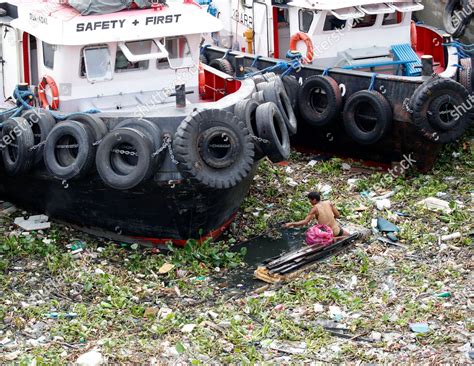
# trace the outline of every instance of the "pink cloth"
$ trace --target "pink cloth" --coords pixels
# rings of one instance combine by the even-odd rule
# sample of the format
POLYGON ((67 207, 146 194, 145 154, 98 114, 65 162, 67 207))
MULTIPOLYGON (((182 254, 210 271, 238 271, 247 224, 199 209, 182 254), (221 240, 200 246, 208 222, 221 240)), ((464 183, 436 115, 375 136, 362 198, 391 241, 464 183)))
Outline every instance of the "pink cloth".
POLYGON ((326 246, 332 243, 334 238, 334 235, 332 230, 329 226, 325 225, 315 225, 307 230, 306 235, 306 244, 311 245, 315 245, 326 246))

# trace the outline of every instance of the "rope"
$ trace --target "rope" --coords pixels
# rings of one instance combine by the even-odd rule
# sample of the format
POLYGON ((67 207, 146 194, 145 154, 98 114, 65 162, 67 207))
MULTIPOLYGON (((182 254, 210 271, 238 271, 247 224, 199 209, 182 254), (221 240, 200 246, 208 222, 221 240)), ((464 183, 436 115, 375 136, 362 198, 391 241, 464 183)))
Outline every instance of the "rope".
POLYGON ((254 58, 254 59, 250 67, 254 67, 257 62, 262 56, 258 55, 257 54, 254 58))
POLYGON ((453 64, 452 67, 456 67, 462 70, 463 72, 465 69, 465 67, 459 64, 453 64))
POLYGON ((374 73, 371 78, 371 82, 368 89, 369 91, 373 91, 375 87, 376 79, 378 75, 377 73, 374 73))
POLYGON ((329 68, 324 69, 324 72, 323 70, 322 76, 328 76, 329 74, 330 69, 331 71, 331 67, 327 67, 329 68))
POLYGON ((209 44, 205 44, 207 45, 204 45, 201 47, 200 54, 204 54, 207 48, 211 47, 211 45, 209 44))
POLYGON ((225 59, 229 56, 227 55, 233 50, 229 48, 230 49, 227 49, 225 53, 221 59, 225 59))

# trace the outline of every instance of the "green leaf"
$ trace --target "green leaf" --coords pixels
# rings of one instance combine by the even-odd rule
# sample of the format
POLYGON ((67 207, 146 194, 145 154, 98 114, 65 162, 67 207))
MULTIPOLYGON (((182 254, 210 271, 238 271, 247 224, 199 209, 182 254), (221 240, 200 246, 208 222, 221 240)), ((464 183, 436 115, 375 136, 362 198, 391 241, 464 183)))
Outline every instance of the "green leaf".
POLYGON ((181 354, 185 352, 186 350, 182 343, 180 342, 178 342, 175 347, 177 352, 181 354))

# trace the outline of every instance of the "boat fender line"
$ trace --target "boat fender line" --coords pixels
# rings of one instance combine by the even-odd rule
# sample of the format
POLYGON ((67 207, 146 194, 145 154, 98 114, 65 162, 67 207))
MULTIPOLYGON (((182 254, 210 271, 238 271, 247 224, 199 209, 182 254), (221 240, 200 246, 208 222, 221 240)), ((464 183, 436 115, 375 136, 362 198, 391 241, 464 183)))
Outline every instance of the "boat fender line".
POLYGON ((93 133, 90 128, 77 121, 68 120, 55 125, 47 138, 44 148, 44 160, 47 170, 55 177, 62 180, 68 180, 83 177, 91 171, 94 161, 96 148, 92 146, 93 138, 93 133))
POLYGON ((469 9, 470 5, 468 0, 449 0, 446 4, 445 9, 443 16, 443 21, 444 27, 446 31, 456 38, 461 37, 465 32, 467 26, 472 16, 472 14, 469 15, 468 12, 464 11, 465 8, 469 9), (460 6, 463 10, 458 10, 460 6))
MULTIPOLYGON (((162 153, 165 148, 161 149, 164 139, 163 133, 159 126, 149 120, 130 118, 131 119, 126 119, 117 124, 114 130, 125 127, 133 128, 142 132, 150 141, 152 145, 152 151, 156 152, 156 151, 160 150, 160 152, 156 154, 153 153, 151 162, 153 171, 158 170, 162 164, 166 154, 162 153)), ((130 164, 125 154, 114 154, 112 157, 113 163, 118 171, 128 174, 133 171, 134 165, 130 164)))
POLYGON ((290 51, 297 51, 297 44, 300 40, 304 42, 307 49, 306 53, 306 57, 303 60, 304 63, 312 63, 314 56, 314 47, 313 43, 311 39, 306 33, 302 32, 299 32, 290 37, 290 51))
POLYGON ((417 49, 418 40, 418 36, 416 23, 413 19, 411 22, 410 34, 411 42, 412 49, 416 51, 417 49))
POLYGON ((269 143, 268 141, 260 138, 258 136, 256 117, 256 111, 260 103, 254 100, 250 99, 245 99, 247 100, 242 100, 236 103, 234 107, 234 114, 241 120, 245 122, 250 134, 253 140, 255 156, 254 155, 255 160, 260 160, 265 156, 262 145, 265 143, 269 143))
POLYGON ((461 137, 469 128, 474 117, 474 111, 469 107, 470 99, 469 93, 463 85, 451 79, 438 77, 434 77, 425 82, 417 88, 412 97, 410 103, 410 107, 412 111, 412 120, 420 135, 429 141, 440 143, 449 143, 454 141, 461 137))
POLYGON ((60 101, 59 96, 59 90, 58 86, 55 81, 51 76, 45 75, 38 86, 38 93, 40 101, 44 109, 58 110, 60 101), (51 90, 52 96, 52 101, 50 105, 46 95, 46 89, 48 86, 51 90))
POLYGON ((224 110, 209 109, 207 110, 195 111, 183 120, 176 131, 173 143, 173 148, 176 159, 179 163, 178 168, 183 177, 213 189, 225 189, 234 187, 248 176, 254 163, 254 143, 245 122, 232 113, 224 110))
POLYGON ((214 68, 224 73, 229 75, 233 75, 234 73, 234 69, 230 61, 225 58, 220 58, 218 59, 214 59, 209 62, 209 66, 214 68))
POLYGON ((52 115, 48 110, 36 108, 32 108, 22 113, 22 117, 28 122, 32 129, 34 136, 34 144, 33 149, 35 152, 35 156, 34 163, 37 164, 43 160, 43 155, 44 147, 47 138, 49 134, 54 127, 56 123, 55 119, 52 115))
POLYGON ((30 125, 26 119, 21 117, 13 117, 3 122, 2 135, 2 141, 0 145, 2 152, 2 159, 6 173, 11 176, 16 176, 28 172, 33 166, 35 157, 34 144, 34 134, 30 125), (8 145, 7 142, 7 135, 11 141, 8 145))
POLYGON ((118 190, 126 190, 134 188, 151 177, 154 174, 152 161, 153 149, 151 140, 142 132, 135 128, 127 127, 122 127, 110 131, 104 138, 97 150, 96 159, 96 164, 98 173, 105 185, 118 190), (129 160, 129 164, 134 167, 125 173, 117 168, 114 157, 115 154, 125 155, 129 160))
POLYGON ((391 130, 393 123, 393 114, 391 106, 387 99, 379 92, 374 90, 362 90, 355 93, 349 97, 344 107, 343 114, 343 120, 345 129, 347 133, 353 140, 362 145, 370 145, 375 143, 382 139, 391 130))
POLYGON ((467 90, 469 94, 472 94, 474 90, 474 77, 472 59, 470 58, 460 59, 460 65, 458 72, 458 80, 467 90))
POLYGON ((289 158, 290 152, 290 143, 288 131, 283 117, 278 107, 272 102, 268 102, 258 106, 256 113, 256 123, 259 137, 268 141, 268 143, 262 145, 264 152, 273 163, 285 161, 289 158))
POLYGON ((278 80, 271 81, 264 89, 263 92, 264 102, 273 102, 279 109, 282 115, 289 133, 291 135, 296 134, 297 130, 297 120, 292 106, 291 101, 285 89, 282 81, 278 77, 278 80))
POLYGON ((337 82, 331 76, 316 75, 306 79, 299 91, 298 102, 298 109, 300 114, 307 123, 315 127, 323 127, 332 123, 339 115, 342 109, 343 101, 341 91, 337 82))

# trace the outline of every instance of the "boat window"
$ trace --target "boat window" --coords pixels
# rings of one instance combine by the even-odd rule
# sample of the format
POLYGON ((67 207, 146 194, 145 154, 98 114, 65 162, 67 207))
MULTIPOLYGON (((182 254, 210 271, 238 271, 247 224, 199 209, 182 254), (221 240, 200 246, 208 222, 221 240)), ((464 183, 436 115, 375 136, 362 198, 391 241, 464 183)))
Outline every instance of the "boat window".
POLYGON ((367 15, 361 18, 354 19, 352 28, 355 29, 371 27, 375 25, 377 17, 377 15, 367 15))
MULTIPOLYGON (((115 64, 115 72, 122 72, 142 70, 147 70, 149 66, 149 60, 145 60, 136 62, 130 62, 121 50, 117 49, 115 64)), ((153 40, 142 40, 144 41, 126 42, 125 44, 130 51, 135 55, 142 55, 151 53, 152 44, 153 40)))
POLYGON ((325 20, 324 27, 323 31, 333 31, 337 29, 341 29, 345 28, 347 21, 338 19, 337 17, 332 14, 328 14, 325 20))
POLYGON ((47 43, 43 42, 43 62, 45 67, 52 69, 54 69, 54 62, 55 46, 52 45, 47 43))
POLYGON ((306 33, 310 30, 314 17, 314 12, 312 11, 299 9, 299 30, 306 33))
POLYGON ((403 17, 403 13, 397 12, 395 13, 390 14, 386 14, 385 13, 384 18, 382 25, 385 26, 394 25, 402 23, 403 17))
POLYGON ((86 76, 89 81, 92 82, 112 80, 112 68, 111 63, 110 52, 108 46, 90 46, 86 47, 82 50, 81 67, 81 76, 86 76))
POLYGON ((157 67, 161 69, 164 68, 183 68, 190 67, 194 65, 194 63, 189 45, 186 37, 181 36, 179 37, 171 37, 159 40, 165 47, 169 54, 167 59, 159 59, 157 63, 157 67))

